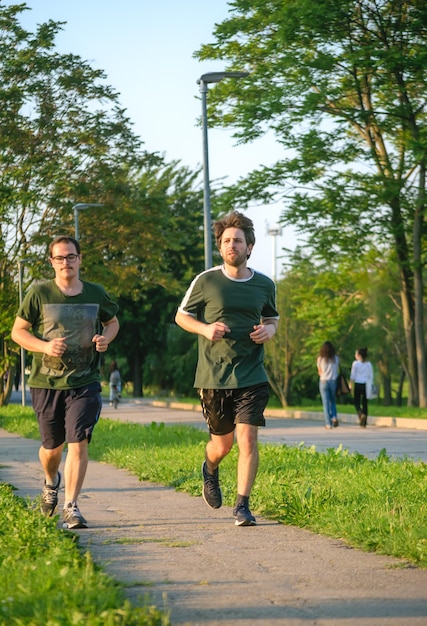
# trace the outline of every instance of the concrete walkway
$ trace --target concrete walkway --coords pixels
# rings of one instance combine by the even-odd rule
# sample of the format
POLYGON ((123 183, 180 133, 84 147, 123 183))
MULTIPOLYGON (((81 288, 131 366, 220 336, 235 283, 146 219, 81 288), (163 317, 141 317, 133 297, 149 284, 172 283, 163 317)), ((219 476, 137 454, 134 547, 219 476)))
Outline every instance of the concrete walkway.
MULTIPOLYGON (((193 497, 156 484, 141 482, 131 474, 108 465, 91 461, 80 501, 81 508, 90 524, 90 529, 77 531, 81 542, 110 576, 127 584, 129 598, 136 604, 141 596, 148 593, 157 606, 170 611, 172 624, 198 626, 357 626, 419 626, 427 624, 427 572, 396 559, 351 549, 342 542, 257 517, 257 527, 234 527, 229 506, 214 511, 206 507, 201 497, 193 497)), ((33 498, 39 495, 42 476, 38 460, 38 443, 0 430, 0 480, 13 484, 20 496, 33 498)), ((325 446, 338 445, 339 440, 364 437, 371 449, 380 446, 381 434, 393 435, 394 428, 375 428, 361 429, 353 425, 343 425, 331 432, 325 431, 320 423, 271 419, 270 428, 282 437, 290 438, 294 430, 303 430, 306 440, 323 438, 325 446)), ((204 427, 201 416, 193 410, 179 410, 133 403, 120 405, 117 411, 108 407, 103 408, 102 417, 140 422, 191 423, 199 427, 204 427)), ((403 431, 399 429, 395 439, 400 442, 403 431)))

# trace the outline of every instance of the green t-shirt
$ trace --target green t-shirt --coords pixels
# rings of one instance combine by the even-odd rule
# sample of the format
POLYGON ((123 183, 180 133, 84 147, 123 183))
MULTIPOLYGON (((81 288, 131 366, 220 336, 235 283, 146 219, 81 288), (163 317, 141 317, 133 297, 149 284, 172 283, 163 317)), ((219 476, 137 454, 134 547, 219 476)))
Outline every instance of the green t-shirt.
POLYGON ((46 341, 59 337, 66 337, 67 349, 62 357, 54 357, 37 352, 33 353, 31 372, 28 382, 29 386, 37 388, 68 389, 76 388, 100 380, 100 353, 96 351, 95 345, 92 341, 93 335, 102 333, 102 324, 111 320, 118 312, 118 305, 112 301, 102 286, 84 281, 82 292, 74 296, 66 296, 61 291, 53 280, 33 286, 27 293, 18 312, 18 316, 31 324, 34 335, 46 341))
POLYGON ((231 330, 222 340, 213 342, 198 334, 198 361, 194 384, 196 388, 215 389, 231 389, 247 387, 269 381, 263 365, 264 349, 263 344, 255 344, 249 336, 253 329, 265 318, 279 318, 275 302, 275 286, 273 281, 265 275, 253 271, 251 278, 240 280, 233 279, 226 274, 221 265, 201 273, 194 279, 186 293, 179 308, 180 312, 194 316, 199 320, 209 324, 218 321, 224 322, 231 330))

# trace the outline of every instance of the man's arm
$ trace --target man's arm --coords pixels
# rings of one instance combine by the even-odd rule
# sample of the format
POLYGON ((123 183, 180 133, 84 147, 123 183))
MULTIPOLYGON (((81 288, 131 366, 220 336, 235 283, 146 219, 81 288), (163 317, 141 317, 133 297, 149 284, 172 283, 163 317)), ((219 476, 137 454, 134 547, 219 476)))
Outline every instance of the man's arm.
POLYGON ((273 335, 276 331, 278 326, 278 319, 276 318, 262 318, 262 325, 272 325, 274 328, 274 330, 273 335))
POLYGON ((263 318, 261 324, 254 326, 254 332, 250 333, 250 337, 255 343, 260 344, 268 342, 274 335, 277 329, 278 324, 278 320, 275 318, 263 318))
POLYGON ((66 338, 56 338, 49 341, 45 341, 38 338, 30 331, 31 327, 31 324, 22 318, 16 317, 11 334, 12 340, 14 341, 23 348, 32 352, 43 353, 52 356, 62 356, 66 349, 66 338))
POLYGON ((120 328, 119 321, 115 315, 111 320, 103 323, 103 330, 102 334, 98 334, 93 337, 92 340, 96 345, 96 350, 99 352, 104 352, 107 350, 108 346, 114 339, 118 333, 120 328))
POLYGON ((207 339, 211 341, 218 341, 224 337, 225 333, 230 332, 230 328, 222 322, 215 322, 211 324, 207 324, 199 320, 192 315, 183 313, 178 311, 175 317, 175 321, 178 326, 191 333, 202 335, 207 339))
MULTIPOLYGON (((46 341, 39 339, 30 331, 31 324, 18 316, 14 323, 11 334, 13 341, 25 349, 34 352, 43 353, 52 356, 59 357, 63 355, 67 347, 66 338, 61 337, 46 341)), ((96 345, 96 350, 100 352, 105 352, 111 342, 116 336, 119 330, 119 323, 117 317, 113 317, 112 319, 102 324, 104 328, 102 335, 95 335, 92 340, 96 345)))

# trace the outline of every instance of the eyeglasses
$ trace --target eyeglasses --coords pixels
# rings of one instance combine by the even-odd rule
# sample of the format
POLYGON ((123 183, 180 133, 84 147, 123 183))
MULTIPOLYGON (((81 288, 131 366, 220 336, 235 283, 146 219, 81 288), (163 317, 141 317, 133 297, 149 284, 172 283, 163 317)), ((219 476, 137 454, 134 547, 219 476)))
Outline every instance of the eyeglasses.
POLYGON ((69 263, 75 263, 79 255, 75 254, 70 254, 66 256, 58 256, 52 257, 53 264, 54 263, 59 265, 62 264, 65 260, 69 263))

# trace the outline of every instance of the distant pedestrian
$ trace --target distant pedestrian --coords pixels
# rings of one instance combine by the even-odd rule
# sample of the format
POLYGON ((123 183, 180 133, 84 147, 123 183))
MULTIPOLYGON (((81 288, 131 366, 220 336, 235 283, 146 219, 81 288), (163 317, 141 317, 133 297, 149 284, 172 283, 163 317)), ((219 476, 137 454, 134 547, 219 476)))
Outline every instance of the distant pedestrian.
POLYGON ((366 427, 368 416, 368 407, 367 388, 373 383, 373 370, 372 365, 368 359, 368 351, 366 347, 355 350, 355 359, 353 362, 350 375, 350 386, 354 392, 354 405, 359 419, 360 427, 366 427))
POLYGON ((325 428, 329 430, 339 425, 337 415, 336 400, 337 382, 339 371, 339 358, 336 353, 334 346, 330 341, 325 341, 321 346, 317 360, 317 366, 319 377, 319 388, 324 412, 325 422, 325 428))
POLYGON ((210 432, 210 439, 206 447, 202 468, 204 501, 212 508, 220 508, 222 501, 218 467, 221 461, 232 449, 235 433, 239 450, 237 473, 237 498, 233 512, 236 526, 251 526, 257 523, 249 508, 249 498, 258 468, 258 428, 266 425, 263 413, 269 398, 268 378, 263 365, 264 345, 272 338, 276 331, 279 316, 275 305, 275 285, 271 279, 246 266, 256 240, 252 221, 236 210, 214 224, 216 242, 224 264, 203 272, 194 279, 187 291, 176 315, 176 323, 189 332, 198 334, 199 355, 194 384, 198 389, 204 416, 210 432))
POLYGON ((111 363, 109 371, 109 389, 110 387, 109 400, 110 405, 112 407, 115 393, 120 397, 121 391, 121 375, 117 363, 114 359, 111 363))
POLYGON ((63 512, 64 526, 68 528, 87 528, 87 522, 78 508, 77 501, 85 477, 88 464, 88 445, 101 410, 100 359, 119 330, 119 323, 116 316, 118 306, 109 297, 102 286, 79 279, 81 255, 79 242, 71 237, 61 236, 53 240, 49 249, 49 259, 55 273, 55 279, 32 286, 18 311, 12 331, 12 340, 33 353, 32 367, 28 382, 31 391, 33 407, 37 415, 41 437, 39 456, 45 478, 41 501, 42 512, 47 516, 54 515, 58 502, 58 492, 61 482, 60 464, 65 443, 68 443, 64 470, 65 484, 65 502, 63 512))

